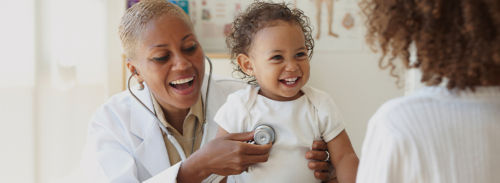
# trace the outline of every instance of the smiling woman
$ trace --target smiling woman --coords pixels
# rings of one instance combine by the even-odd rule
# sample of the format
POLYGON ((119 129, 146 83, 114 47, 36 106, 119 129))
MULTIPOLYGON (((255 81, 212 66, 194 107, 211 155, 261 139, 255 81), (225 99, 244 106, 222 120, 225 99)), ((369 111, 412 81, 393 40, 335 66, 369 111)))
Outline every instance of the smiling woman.
POLYGON ((201 86, 205 70, 204 63, 203 53, 191 28, 184 19, 165 15, 150 21, 145 25, 144 30, 139 37, 141 37, 141 42, 137 44, 136 50, 134 56, 128 59, 127 66, 132 73, 137 73, 136 77, 139 82, 145 81, 160 104, 167 111, 171 111, 172 115, 168 115, 167 120, 179 127, 177 130, 182 131, 180 126, 183 122, 182 114, 187 114, 187 110, 196 102, 200 94, 201 86), (167 31, 172 33, 168 35, 164 34, 167 31), (180 114, 180 117, 173 114, 180 114), (176 26, 176 30, 171 28, 176 26))

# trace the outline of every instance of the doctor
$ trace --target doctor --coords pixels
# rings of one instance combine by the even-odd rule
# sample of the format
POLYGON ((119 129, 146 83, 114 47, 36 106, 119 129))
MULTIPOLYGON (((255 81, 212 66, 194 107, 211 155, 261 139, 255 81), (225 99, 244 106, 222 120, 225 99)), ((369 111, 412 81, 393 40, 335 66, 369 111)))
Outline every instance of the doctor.
MULTIPOLYGON (((218 127, 213 121, 213 115, 224 102, 228 94, 245 86, 238 81, 213 78, 205 75, 205 59, 204 54, 194 32, 189 18, 180 8, 163 0, 143 0, 127 10, 122 18, 119 33, 127 58, 127 67, 142 87, 118 94, 112 97, 98 109, 89 126, 88 138, 84 163, 93 182, 189 182, 216 181, 220 178, 212 174, 224 175, 239 174, 251 165, 267 161, 271 145, 255 145, 244 142, 253 139, 253 132, 226 135, 220 138, 214 139, 218 127)), ((308 166, 315 171, 316 178, 324 180, 328 178, 328 164, 323 161, 327 156, 325 143, 317 141, 313 145, 313 150, 307 153, 306 157, 311 160, 308 166)))

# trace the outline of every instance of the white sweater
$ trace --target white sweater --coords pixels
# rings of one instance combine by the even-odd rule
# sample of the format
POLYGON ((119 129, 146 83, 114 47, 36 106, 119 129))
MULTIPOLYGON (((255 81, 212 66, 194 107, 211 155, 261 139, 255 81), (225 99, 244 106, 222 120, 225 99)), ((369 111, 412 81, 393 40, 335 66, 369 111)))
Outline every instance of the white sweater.
POLYGON ((370 120, 362 151, 358 173, 357 182, 390 182, 399 183, 422 182, 441 182, 445 183, 456 182, 469 182, 487 183, 500 182, 500 87, 477 87, 475 92, 450 90, 442 87, 426 87, 412 95, 392 100, 383 105, 370 120))

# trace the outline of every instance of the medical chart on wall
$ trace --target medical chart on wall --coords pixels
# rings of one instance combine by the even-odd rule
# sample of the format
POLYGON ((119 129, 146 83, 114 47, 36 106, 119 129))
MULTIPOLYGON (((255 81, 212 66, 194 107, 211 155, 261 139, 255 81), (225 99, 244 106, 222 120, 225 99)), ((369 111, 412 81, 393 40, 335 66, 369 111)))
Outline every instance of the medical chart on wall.
POLYGON ((234 17, 250 4, 253 1, 247 0, 229 0, 231 1, 223 0, 194 0, 190 1, 191 13, 190 15, 194 24, 196 34, 203 48, 206 52, 227 53, 227 49, 225 41, 225 37, 231 29, 231 23, 234 17))
POLYGON ((297 7, 304 11, 310 19, 313 30, 313 36, 315 40, 315 51, 322 52, 322 51, 335 52, 337 51, 342 52, 355 52, 363 50, 364 40, 364 33, 363 29, 364 23, 361 17, 361 13, 358 5, 359 1, 357 0, 295 0, 297 7))
MULTIPOLYGON (((292 6, 296 6, 305 12, 306 15, 310 18, 310 22, 313 29, 313 36, 315 40, 315 51, 320 52, 324 51, 355 52, 363 50, 364 40, 363 24, 358 4, 359 0, 294 0, 278 1, 276 0, 272 2, 284 2, 288 3, 292 6)), ((190 15, 195 24, 195 28, 198 38, 206 52, 219 52, 227 53, 225 41, 225 36, 231 28, 231 23, 235 16, 253 2, 252 0, 194 0, 190 2, 190 15)))
MULTIPOLYGON (((364 20, 361 19, 361 13, 358 4, 360 0, 273 0, 273 2, 284 2, 288 3, 293 7, 295 6, 304 11, 309 18, 313 31, 312 35, 315 40, 315 52, 355 52, 362 51, 364 46, 364 20)), ((235 16, 246 8, 254 0, 178 0, 173 2, 177 4, 181 3, 182 7, 190 16, 194 24, 196 35, 206 53, 229 53, 225 41, 225 37, 231 29, 231 23, 235 16)), ((132 4, 140 0, 127 0, 127 5, 132 4)))

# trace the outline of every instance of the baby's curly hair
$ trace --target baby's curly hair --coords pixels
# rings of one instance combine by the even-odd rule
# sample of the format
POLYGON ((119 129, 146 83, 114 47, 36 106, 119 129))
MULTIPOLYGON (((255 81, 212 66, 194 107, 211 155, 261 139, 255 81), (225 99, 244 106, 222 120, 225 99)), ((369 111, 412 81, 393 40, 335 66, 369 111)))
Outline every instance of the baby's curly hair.
POLYGON ((384 69, 389 67, 393 76, 396 67, 394 59, 401 58, 406 68, 414 67, 420 69, 423 75, 421 81, 429 85, 439 85, 445 77, 448 81, 447 89, 457 88, 461 90, 468 88, 474 89, 475 86, 485 86, 500 85, 500 0, 363 0, 360 4, 362 11, 367 17, 367 26, 368 32, 366 37, 367 41, 373 48, 378 47, 378 43, 383 55, 379 61, 379 67, 384 69), (415 63, 410 63, 410 55, 409 48, 414 42, 417 49, 417 59, 415 63), (389 53, 390 59, 385 58, 389 53))
POLYGON ((301 10, 294 8, 293 9, 289 8, 287 4, 282 3, 254 2, 247 9, 236 17, 232 24, 232 29, 230 33, 226 38, 226 43, 230 51, 231 61, 234 67, 234 73, 240 74, 240 79, 246 80, 250 84, 256 84, 255 77, 248 75, 241 70, 236 60, 237 54, 247 54, 252 43, 253 38, 258 31, 266 27, 273 25, 274 21, 280 20, 296 24, 300 27, 304 34, 305 42, 305 46, 308 52, 309 60, 312 56, 314 45, 314 41, 311 34, 312 31, 309 18, 301 10))

